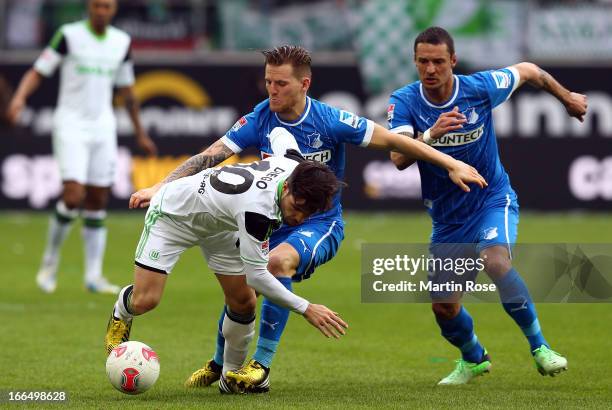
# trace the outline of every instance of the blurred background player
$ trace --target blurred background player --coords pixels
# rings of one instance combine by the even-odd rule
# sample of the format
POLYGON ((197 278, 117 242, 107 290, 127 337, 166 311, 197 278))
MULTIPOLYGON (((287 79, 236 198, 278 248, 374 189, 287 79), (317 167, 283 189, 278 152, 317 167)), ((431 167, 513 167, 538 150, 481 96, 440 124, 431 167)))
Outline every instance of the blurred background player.
MULTIPOLYGON (((239 119, 225 135, 202 153, 191 158, 167 177, 165 183, 215 165, 249 147, 255 147, 264 158, 272 154, 268 135, 276 127, 284 128, 294 136, 300 150, 306 158, 314 159, 327 164, 340 180, 344 178, 345 158, 344 142, 376 149, 394 150, 417 156, 424 161, 430 161, 447 170, 447 178, 467 191, 467 182, 484 186, 485 182, 475 169, 438 152, 423 144, 394 135, 370 120, 328 105, 307 96, 311 81, 311 58, 307 50, 298 46, 282 46, 263 52, 265 59, 265 81, 269 98, 256 106, 253 112, 239 119)), ((339 193, 334 199, 334 206, 329 211, 315 215, 298 227, 285 224, 272 235, 270 242, 271 251, 268 269, 287 289, 292 290, 292 282, 309 278, 317 266, 327 262, 334 257, 345 234, 339 193)), ((248 386, 267 386, 270 366, 289 315, 288 310, 267 299, 263 302, 260 320, 260 334, 253 359, 235 376, 248 386)), ((213 359, 209 361, 187 381, 187 386, 207 386, 218 379, 223 361, 223 314, 220 321, 216 352, 213 359)), ((131 206, 146 206, 151 196, 162 184, 132 195, 131 206)))
POLYGON ((52 76, 56 69, 61 65, 59 96, 54 118, 53 151, 59 166, 63 185, 62 195, 50 220, 47 242, 41 266, 36 278, 38 286, 45 292, 52 293, 56 288, 56 278, 61 246, 68 233, 72 222, 80 213, 84 224, 82 232, 85 251, 85 285, 91 292, 118 293, 119 287, 110 283, 102 274, 103 259, 106 243, 107 232, 104 224, 110 187, 114 180, 117 157, 116 121, 114 117, 112 104, 113 86, 117 86, 124 100, 134 127, 137 143, 142 150, 151 155, 156 154, 156 147, 141 125, 138 107, 132 89, 134 81, 133 66, 130 53, 130 36, 109 24, 117 10, 117 0, 88 0, 88 19, 64 25, 58 30, 48 46, 30 69, 23 77, 8 109, 7 119, 15 125, 26 104, 26 100, 39 86, 43 78, 52 76))
MULTIPOLYGON (((249 164, 227 165, 217 169, 209 169, 192 176, 179 179, 165 185, 153 198, 145 219, 145 225, 136 253, 134 284, 124 288, 119 295, 109 322, 105 339, 106 350, 109 354, 118 344, 128 340, 133 317, 148 312, 159 304, 168 275, 184 251, 193 246, 200 246, 211 271, 215 273, 225 295, 226 303, 222 331, 224 338, 223 374, 218 387, 222 393, 241 392, 243 387, 230 372, 244 365, 250 341, 254 337, 256 297, 253 289, 279 305, 302 315, 327 337, 343 335, 347 326, 338 315, 324 306, 312 304, 288 290, 267 271, 269 239, 272 232, 283 223, 289 226, 298 226, 312 214, 326 211, 332 207, 334 194, 340 189, 340 183, 327 165, 302 158, 292 136, 282 128, 270 138, 276 139, 275 156, 249 164)), ((253 389, 267 389, 267 379, 253 389)))
MULTIPOLYGON (((477 168, 488 182, 488 188, 462 192, 447 181, 445 171, 419 160, 423 200, 433 220, 430 251, 434 255, 447 247, 442 244, 476 244, 476 250, 484 261, 485 270, 497 286, 504 309, 521 329, 527 339, 538 370, 543 375, 554 375, 567 368, 567 359, 551 350, 541 331, 535 308, 523 279, 512 267, 511 249, 516 241, 519 216, 517 197, 509 182, 509 178, 500 161, 493 124, 492 110, 509 98, 516 89, 526 82, 555 96, 565 107, 569 115, 583 121, 587 109, 586 96, 568 91, 546 72, 532 63, 523 62, 503 69, 481 72, 465 76, 453 75, 453 69, 457 62, 453 39, 447 31, 438 27, 430 27, 417 36, 414 43, 414 59, 420 80, 397 90, 391 95, 388 116, 390 130, 414 138, 414 136, 444 152, 477 168)), ((475 335, 471 316, 461 304, 446 299, 443 303, 437 303, 434 294, 432 308, 443 335, 449 342, 461 350, 462 356, 453 372, 439 382, 440 385, 466 384, 474 377, 489 371, 491 364, 488 354, 475 335)), ((415 159, 391 152, 391 159, 400 170, 413 163, 415 159)))

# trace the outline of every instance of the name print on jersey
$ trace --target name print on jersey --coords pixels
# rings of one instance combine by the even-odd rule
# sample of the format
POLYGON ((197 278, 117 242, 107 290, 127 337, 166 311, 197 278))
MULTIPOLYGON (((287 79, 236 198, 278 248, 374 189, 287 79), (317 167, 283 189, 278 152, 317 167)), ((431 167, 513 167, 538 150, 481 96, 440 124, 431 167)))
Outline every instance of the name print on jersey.
POLYGON ((269 171, 263 176, 259 177, 255 183, 256 187, 263 190, 267 188, 269 182, 271 182, 286 170, 278 166, 269 172, 270 164, 268 161, 257 161, 250 164, 241 164, 227 165, 214 170, 209 178, 211 186, 216 190, 222 193, 234 195, 246 192, 252 185, 255 180, 255 175, 249 168, 257 171, 264 172, 269 171), (236 183, 224 180, 223 173, 242 178, 242 182, 236 183))
POLYGON ((260 179, 256 182, 256 186, 261 189, 266 189, 267 187, 267 182, 271 182, 281 174, 279 173, 285 172, 285 170, 279 167, 276 167, 275 169, 269 172, 264 176, 259 178, 260 179))
POLYGON ((199 187, 198 192, 200 194, 204 194, 206 191, 206 184, 207 178, 212 174, 210 173, 214 172, 214 169, 208 169, 202 173, 202 180, 199 187))

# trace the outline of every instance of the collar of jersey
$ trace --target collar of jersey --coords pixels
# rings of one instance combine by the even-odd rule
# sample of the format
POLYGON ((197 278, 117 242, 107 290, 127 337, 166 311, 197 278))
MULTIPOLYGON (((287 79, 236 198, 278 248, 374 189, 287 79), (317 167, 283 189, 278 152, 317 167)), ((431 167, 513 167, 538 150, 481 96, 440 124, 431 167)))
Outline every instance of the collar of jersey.
POLYGON ((296 126, 300 124, 305 120, 309 113, 311 106, 311 101, 310 97, 306 96, 307 100, 306 108, 300 117, 296 122, 291 123, 282 121, 276 112, 275 114, 277 120, 282 124, 288 126, 296 126))
POLYGON ((426 96, 424 92, 422 83, 419 84, 420 95, 427 105, 431 107, 440 109, 441 108, 446 108, 452 104, 457 97, 460 85, 459 78, 455 75, 453 75, 454 81, 454 90, 451 98, 447 101, 441 105, 437 105, 429 101, 426 96))
POLYGON ((85 22, 86 27, 88 30, 97 40, 102 41, 106 39, 108 31, 108 27, 105 28, 105 32, 102 34, 98 34, 93 28, 89 19, 86 19, 85 22))

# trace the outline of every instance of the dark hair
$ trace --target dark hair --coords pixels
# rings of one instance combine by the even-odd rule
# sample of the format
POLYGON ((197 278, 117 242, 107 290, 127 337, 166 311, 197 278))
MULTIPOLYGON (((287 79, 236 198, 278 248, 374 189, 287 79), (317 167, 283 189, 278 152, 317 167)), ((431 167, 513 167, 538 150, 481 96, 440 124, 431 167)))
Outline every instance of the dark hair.
POLYGON ((296 77, 307 76, 311 76, 311 57, 309 52, 304 48, 300 46, 290 45, 284 45, 271 49, 263 50, 262 53, 265 58, 265 64, 268 65, 279 66, 285 64, 291 64, 295 73, 296 77))
POLYGON ((450 34, 443 28, 434 26, 428 28, 419 34, 416 38, 414 44, 414 51, 416 54, 417 45, 420 43, 424 43, 436 45, 442 44, 446 44, 450 55, 455 54, 454 41, 450 34))
POLYGON ((297 200, 303 200, 304 204, 296 207, 310 215, 316 213, 323 212, 331 208, 334 196, 340 188, 346 185, 346 184, 338 180, 333 172, 324 164, 316 161, 308 160, 304 160, 297 166, 287 180, 289 192, 297 200))

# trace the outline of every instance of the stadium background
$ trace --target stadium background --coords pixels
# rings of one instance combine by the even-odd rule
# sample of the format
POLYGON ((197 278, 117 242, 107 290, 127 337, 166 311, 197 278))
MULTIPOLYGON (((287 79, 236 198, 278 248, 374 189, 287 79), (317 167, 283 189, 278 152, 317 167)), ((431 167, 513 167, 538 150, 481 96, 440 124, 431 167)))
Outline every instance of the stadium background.
MULTIPOLYGON (((455 37, 461 73, 500 67, 524 60, 538 63, 569 89, 589 95, 589 112, 583 125, 567 117, 562 106, 551 96, 526 86, 494 112, 501 155, 519 197, 521 209, 520 242, 612 242, 612 83, 609 78, 612 55, 612 1, 351 0, 293 1, 267 0, 123 0, 114 24, 132 34, 142 120, 160 148, 160 158, 144 158, 134 148, 127 114, 118 105, 120 165, 113 192, 105 269, 111 280, 129 282, 132 253, 142 226, 141 212, 124 213, 130 192, 157 182, 185 158, 213 142, 264 97, 260 49, 284 43, 299 43, 313 51, 314 77, 310 95, 384 123, 388 92, 416 78, 412 61, 412 42, 417 32, 431 25, 445 26, 455 37)), ((216 318, 222 299, 213 280, 204 271, 198 252, 188 252, 176 269, 161 307, 136 322, 133 338, 153 344, 162 359, 162 375, 155 389, 131 403, 144 408, 196 406, 204 398, 210 405, 279 406, 401 406, 412 403, 415 407, 573 407, 604 407, 611 402, 608 324, 612 318, 609 305, 544 305, 540 309, 544 329, 575 366, 559 380, 541 380, 528 361, 521 337, 498 307, 483 305, 471 307, 477 322, 477 331, 497 360, 494 376, 463 390, 470 401, 462 402, 451 393, 430 390, 434 381, 450 370, 455 353, 439 336, 427 305, 364 305, 359 302, 359 254, 361 244, 371 242, 427 242, 430 224, 421 204, 418 171, 396 171, 385 154, 349 146, 347 153, 347 237, 337 258, 317 271, 317 278, 297 287, 297 292, 341 311, 352 325, 350 336, 335 344, 323 340, 298 319, 291 320, 274 366, 272 395, 260 398, 219 398, 215 391, 184 392, 180 382, 212 352, 216 318), (534 406, 534 395, 544 400, 534 406)), ((0 354, 0 389, 67 389, 74 407, 120 407, 128 399, 111 390, 102 371, 101 337, 112 298, 84 293, 81 284, 81 245, 74 231, 63 253, 59 289, 55 295, 41 295, 35 287, 34 276, 42 252, 47 214, 39 210, 51 209, 60 190, 60 179, 51 155, 51 117, 57 94, 57 74, 32 96, 18 128, 0 125, 0 219, 3 268, 0 309, 5 328, 0 334, 4 352, 0 354)), ((56 0, 0 0, 0 113, 4 112, 10 94, 60 24, 83 17, 84 1, 56 0)))

